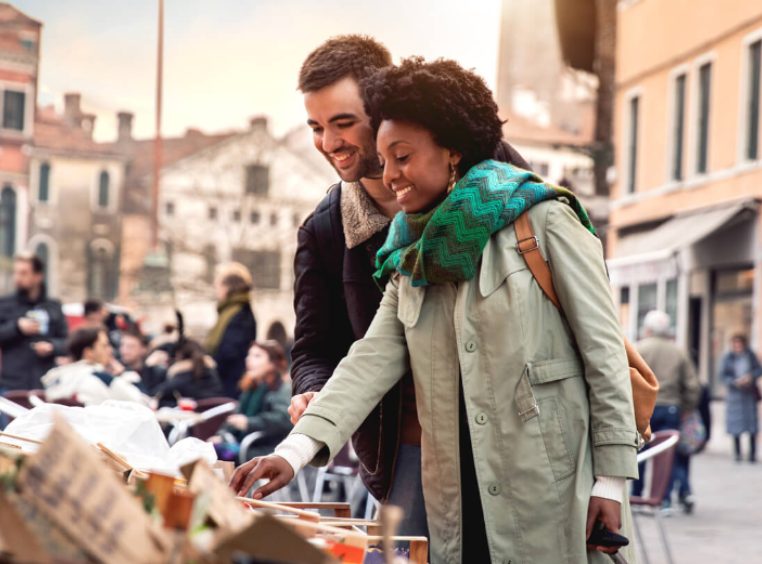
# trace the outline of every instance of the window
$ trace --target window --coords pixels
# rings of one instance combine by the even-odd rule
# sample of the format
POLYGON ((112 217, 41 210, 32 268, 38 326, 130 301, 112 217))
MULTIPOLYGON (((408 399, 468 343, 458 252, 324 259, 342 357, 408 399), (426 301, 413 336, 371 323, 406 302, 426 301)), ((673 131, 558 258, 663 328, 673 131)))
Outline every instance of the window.
POLYGON ((213 221, 217 219, 218 217, 218 208, 215 206, 209 206, 208 211, 208 219, 213 221))
POLYGON ((277 213, 273 212, 270 216, 270 225, 272 226, 276 226, 278 222, 278 217, 277 213))
POLYGON ((168 216, 173 216, 175 213, 175 204, 172 202, 166 202, 165 205, 165 214, 168 216))
POLYGON ((697 150, 696 173, 706 173, 708 169, 709 118, 710 104, 710 95, 712 67, 711 63, 706 63, 699 68, 699 105, 697 150))
POLYGON ((205 264, 204 280, 211 285, 214 281, 216 272, 217 260, 217 254, 216 247, 212 244, 208 244, 204 246, 202 253, 205 264))
POLYGON ((114 298, 116 287, 116 272, 113 249, 110 243, 104 240, 98 240, 91 243, 88 248, 88 275, 87 279, 88 283, 88 297, 108 300, 114 298))
POLYGON ((673 146, 672 180, 681 180, 683 176, 683 148, 684 126, 686 74, 681 74, 675 79, 674 90, 675 95, 674 104, 673 146))
POLYGON ((241 211, 239 210, 234 210, 231 215, 232 221, 238 223, 242 222, 241 221, 241 211))
POLYGON ((3 98, 3 128, 23 131, 24 127, 25 107, 25 93, 9 90, 5 90, 3 98))
POLYGON ((250 214, 250 223, 255 225, 259 223, 261 219, 261 215, 260 212, 256 211, 252 211, 250 214))
POLYGON ((630 99, 629 106, 629 123, 630 125, 628 143, 628 169, 627 192, 630 194, 635 192, 636 186, 638 132, 639 118, 639 96, 634 96, 630 99))
POLYGON ((263 251, 243 249, 234 249, 232 259, 245 265, 250 271, 253 277, 255 287, 265 289, 280 289, 281 271, 281 256, 280 251, 263 251))
POLYGON ((647 313, 652 310, 657 309, 657 283, 650 283, 638 286, 637 322, 637 326, 639 331, 642 329, 644 319, 647 313))
POLYGON ((36 48, 36 43, 33 39, 29 39, 24 38, 20 39, 20 43, 24 49, 31 53, 34 53, 36 48))
POLYGON ((672 278, 666 282, 665 311, 670 316, 670 325, 673 335, 677 326, 678 298, 678 284, 677 279, 672 278))
POLYGON ((301 219, 299 214, 298 213, 294 213, 292 217, 293 217, 292 222, 293 220, 293 226, 295 227, 299 227, 301 223, 301 219))
POLYGON ((101 208, 108 208, 110 200, 109 185, 110 178, 108 171, 102 171, 99 176, 98 191, 98 206, 101 208))
POLYGON ((16 215, 16 194, 12 187, 6 185, 0 194, 0 256, 10 258, 15 254, 16 215))
POLYGON ((247 194, 262 195, 267 195, 269 190, 269 167, 255 164, 246 167, 245 182, 245 191, 247 194))
POLYGON ((759 156, 759 137, 760 115, 760 88, 762 60, 762 38, 749 46, 749 82, 747 114, 746 124, 747 122, 746 158, 750 160, 756 160, 759 156))
POLYGON ((40 259, 43 264, 44 268, 44 273, 47 275, 49 271, 49 261, 50 259, 49 254, 49 249, 47 243, 39 243, 34 250, 34 254, 40 259))
POLYGON ((39 170, 38 202, 48 203, 50 199, 50 163, 41 163, 39 170))

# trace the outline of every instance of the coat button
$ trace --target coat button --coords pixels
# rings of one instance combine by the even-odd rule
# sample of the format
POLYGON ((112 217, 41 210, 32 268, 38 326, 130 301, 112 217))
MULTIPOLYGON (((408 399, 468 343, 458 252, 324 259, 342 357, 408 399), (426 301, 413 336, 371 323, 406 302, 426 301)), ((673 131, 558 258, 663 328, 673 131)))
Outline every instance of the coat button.
POLYGON ((476 417, 475 419, 476 423, 480 425, 484 425, 487 423, 488 419, 487 415, 483 413, 479 413, 476 417))
POLYGON ((465 350, 468 352, 472 352, 476 351, 477 347, 476 343, 473 341, 468 341, 465 346, 465 350))
POLYGON ((493 496, 497 496, 501 493, 501 488, 499 484, 490 484, 488 488, 488 492, 493 496))

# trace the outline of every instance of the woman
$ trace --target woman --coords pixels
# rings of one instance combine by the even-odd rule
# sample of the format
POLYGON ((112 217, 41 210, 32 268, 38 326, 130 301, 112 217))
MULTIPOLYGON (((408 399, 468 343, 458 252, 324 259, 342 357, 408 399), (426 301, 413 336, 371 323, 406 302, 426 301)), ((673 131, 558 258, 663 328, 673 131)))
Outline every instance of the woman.
POLYGON ((727 386, 726 413, 727 432, 734 437, 735 461, 742 461, 741 444, 741 434, 749 433, 749 462, 756 462, 756 439, 758 427, 758 418, 757 403, 760 399, 757 381, 762 373, 762 367, 753 351, 749 348, 747 338, 743 335, 734 335, 731 341, 731 349, 724 357, 721 364, 721 377, 727 386))
POLYGON ((224 460, 236 460, 242 439, 247 435, 256 432, 263 433, 255 448, 250 449, 251 454, 260 455, 270 453, 292 428, 288 411, 291 394, 290 384, 283 377, 287 364, 285 354, 281 345, 274 341, 254 342, 249 350, 246 360, 246 372, 239 382, 239 387, 242 391, 237 413, 229 416, 219 435, 209 440, 214 443, 219 457, 224 460))
POLYGON ((256 339, 256 322, 250 305, 252 285, 251 275, 244 265, 234 262, 222 266, 215 280, 214 287, 218 302, 218 319, 208 336, 205 345, 208 354, 214 358, 225 395, 232 398, 238 398, 237 382, 245 370, 246 352, 251 342, 256 339))
POLYGON ((358 341, 274 455, 248 462, 235 473, 231 485, 242 493, 263 476, 271 480, 253 494, 260 497, 286 484, 298 469, 311 460, 322 465, 335 454, 380 398, 410 368, 413 373, 422 437, 422 474, 433 562, 607 562, 608 556, 587 549, 586 538, 596 519, 615 531, 629 512, 621 507, 625 479, 637 477, 636 434, 626 356, 610 293, 599 241, 590 233, 588 220, 571 193, 546 185, 529 172, 489 160, 502 134, 496 105, 483 80, 450 61, 425 62, 415 58, 379 72, 364 83, 367 110, 376 131, 385 185, 395 193, 403 211, 394 218, 388 238, 377 257, 378 276, 391 276, 380 306, 364 340, 358 341), (518 251, 512 220, 527 208, 543 255, 549 259, 565 317, 546 299, 518 251))
POLYGON ((154 396, 158 401, 160 406, 176 406, 178 398, 187 398, 198 399, 222 396, 222 389, 214 360, 205 354, 203 347, 198 342, 183 338, 175 353, 175 362, 169 367, 166 380, 157 389, 154 396))

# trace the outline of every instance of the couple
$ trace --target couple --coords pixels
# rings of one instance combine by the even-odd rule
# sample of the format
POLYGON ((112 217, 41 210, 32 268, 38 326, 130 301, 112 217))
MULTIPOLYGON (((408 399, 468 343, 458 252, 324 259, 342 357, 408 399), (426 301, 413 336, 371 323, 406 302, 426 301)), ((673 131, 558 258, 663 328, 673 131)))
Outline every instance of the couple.
MULTIPOLYGON (((317 148, 326 154, 344 181, 331 206, 331 193, 300 231, 297 258, 297 340, 294 351, 295 429, 272 455, 251 460, 236 471, 231 485, 244 495, 258 479, 270 479, 253 494, 260 498, 285 485, 309 462, 325 464, 361 425, 397 425, 390 451, 376 429, 378 453, 371 469, 390 468, 382 498, 395 502, 395 491, 409 489, 421 472, 433 562, 606 562, 607 556, 584 542, 596 519, 616 531, 630 520, 624 496, 625 479, 637 477, 635 427, 627 361, 599 245, 585 214, 572 195, 511 164, 492 160, 509 153, 501 142, 501 124, 492 95, 481 78, 450 61, 425 62, 413 57, 393 67, 385 49, 367 38, 350 37, 331 40, 307 58, 300 80, 317 148), (517 249, 513 220, 527 210, 542 252, 550 266, 564 315, 545 297, 517 249), (375 312, 353 307, 351 301, 374 284, 356 275, 364 270, 386 289, 367 332, 359 324, 375 312), (319 216, 335 209, 333 227, 344 232, 346 249, 322 243, 316 235, 319 216), (361 337, 334 370, 341 334, 361 337), (419 433, 421 464, 404 463, 419 433), (371 210, 359 230, 356 209, 371 210), (322 348, 306 352, 310 341, 322 348), (329 331, 314 332, 321 321, 329 331), (337 273, 332 260, 344 261, 337 273), (312 385, 321 393, 305 395, 312 385), (329 291, 339 284, 338 299, 329 291)), ((358 448, 366 472, 374 476, 358 448)))

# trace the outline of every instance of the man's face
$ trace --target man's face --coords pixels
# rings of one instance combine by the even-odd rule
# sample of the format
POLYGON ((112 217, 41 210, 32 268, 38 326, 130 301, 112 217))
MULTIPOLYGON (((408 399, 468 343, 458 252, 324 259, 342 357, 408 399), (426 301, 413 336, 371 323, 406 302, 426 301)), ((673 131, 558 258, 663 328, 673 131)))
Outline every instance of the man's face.
POLYGON ((113 352, 105 331, 100 331, 96 341, 91 348, 85 350, 85 357, 88 361, 102 365, 106 365, 111 361, 113 352))
POLYGON ((346 77, 333 84, 316 91, 305 93, 304 102, 308 117, 308 124, 313 131, 313 141, 318 151, 322 153, 344 181, 355 182, 363 178, 381 178, 381 172, 369 119, 365 113, 362 99, 357 81, 350 77, 346 77))
POLYGON ((136 366, 142 362, 146 353, 146 349, 140 339, 132 335, 122 335, 120 342, 120 355, 124 364, 128 366, 136 366))
POLYGON ((40 273, 35 273, 30 262, 23 260, 18 260, 14 262, 14 284, 17 291, 29 292, 29 291, 38 289, 41 285, 43 280, 43 275, 40 273))

